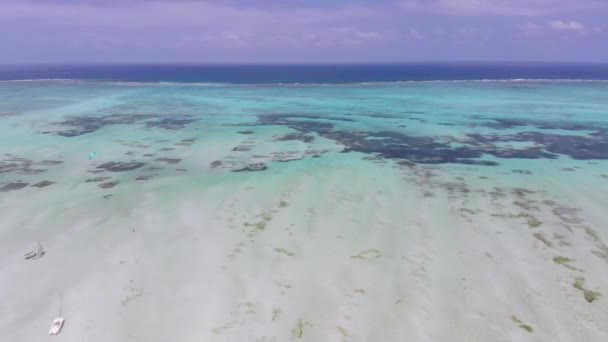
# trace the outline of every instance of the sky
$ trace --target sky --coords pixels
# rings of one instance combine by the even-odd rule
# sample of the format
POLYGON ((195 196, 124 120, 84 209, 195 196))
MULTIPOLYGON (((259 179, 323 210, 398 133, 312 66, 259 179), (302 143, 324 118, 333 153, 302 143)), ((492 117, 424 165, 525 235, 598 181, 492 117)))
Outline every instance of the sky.
POLYGON ((0 0, 0 63, 298 63, 446 61, 545 61, 608 62, 608 0, 264 0, 4 0, 0 0))

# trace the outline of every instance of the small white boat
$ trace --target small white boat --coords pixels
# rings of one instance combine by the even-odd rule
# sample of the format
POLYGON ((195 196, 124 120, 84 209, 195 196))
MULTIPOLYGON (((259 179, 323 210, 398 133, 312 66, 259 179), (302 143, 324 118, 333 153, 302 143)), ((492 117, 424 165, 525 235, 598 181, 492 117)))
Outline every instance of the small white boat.
POLYGON ((36 250, 31 251, 25 254, 24 256, 26 260, 31 259, 36 259, 42 257, 45 253, 45 251, 41 244, 37 241, 36 240, 37 246, 36 250))
POLYGON ((63 317, 59 317, 54 319, 51 326, 49 330, 49 335, 57 335, 60 333, 64 323, 65 319, 63 317))

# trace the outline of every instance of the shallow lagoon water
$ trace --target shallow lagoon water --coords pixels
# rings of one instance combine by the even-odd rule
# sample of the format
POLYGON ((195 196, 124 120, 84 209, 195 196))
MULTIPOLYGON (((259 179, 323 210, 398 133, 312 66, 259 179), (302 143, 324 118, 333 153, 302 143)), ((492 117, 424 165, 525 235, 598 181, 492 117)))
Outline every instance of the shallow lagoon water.
POLYGON ((40 340, 57 311, 57 293, 62 293, 66 325, 61 337, 67 341, 163 341, 170 340, 339 341, 462 340, 525 341, 529 340, 602 341, 608 338, 607 290, 608 234, 605 207, 608 179, 608 82, 432 82, 314 85, 222 85, 62 81, 0 82, 0 205, 0 301, 8 319, 0 324, 0 332, 10 340, 40 340), (46 256, 32 262, 21 260, 37 239, 46 247, 46 256), (569 257, 571 269, 553 261, 556 256, 569 257), (250 165, 265 165, 264 170, 234 172, 250 165), (591 301, 581 288, 602 294, 591 301), (518 321, 533 328, 531 332, 520 327, 518 321))

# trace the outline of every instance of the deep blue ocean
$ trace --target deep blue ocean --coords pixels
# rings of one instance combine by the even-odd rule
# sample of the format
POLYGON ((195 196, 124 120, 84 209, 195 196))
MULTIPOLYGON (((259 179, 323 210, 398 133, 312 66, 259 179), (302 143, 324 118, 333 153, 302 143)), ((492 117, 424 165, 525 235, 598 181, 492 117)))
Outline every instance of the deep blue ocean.
POLYGON ((343 64, 339 65, 322 64, 312 65, 285 64, 281 65, 0 65, 0 80, 72 79, 98 81, 155 82, 201 82, 243 84, 309 83, 330 83, 389 82, 412 81, 457 80, 508 80, 512 79, 549 80, 608 80, 608 64, 539 63, 521 62, 462 62, 456 63, 343 64))

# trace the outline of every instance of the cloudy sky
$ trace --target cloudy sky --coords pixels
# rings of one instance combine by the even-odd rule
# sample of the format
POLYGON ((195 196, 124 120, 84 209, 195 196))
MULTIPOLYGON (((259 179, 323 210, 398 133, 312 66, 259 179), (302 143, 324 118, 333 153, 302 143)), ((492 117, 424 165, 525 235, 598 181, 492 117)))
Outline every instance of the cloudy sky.
POLYGON ((0 0, 0 63, 73 62, 136 62, 159 63, 186 62, 347 62, 479 60, 595 61, 608 62, 608 0, 291 0, 0 0))

